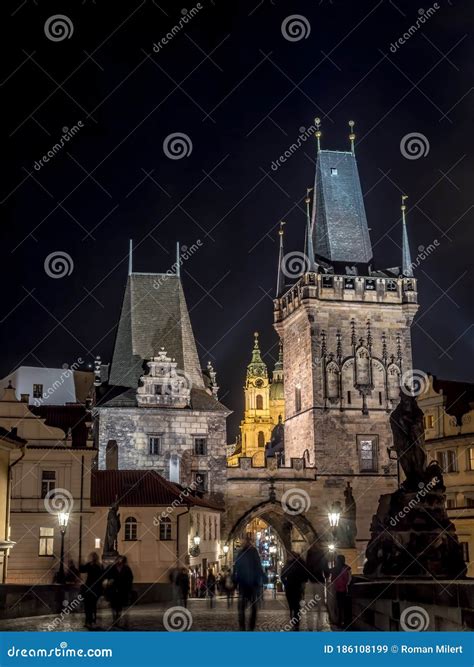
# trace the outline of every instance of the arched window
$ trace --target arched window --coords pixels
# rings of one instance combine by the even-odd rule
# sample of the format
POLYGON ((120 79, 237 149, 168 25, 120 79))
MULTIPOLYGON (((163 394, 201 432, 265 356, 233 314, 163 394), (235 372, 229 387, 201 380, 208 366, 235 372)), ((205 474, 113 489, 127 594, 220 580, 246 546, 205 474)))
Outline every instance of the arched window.
POLYGON ((256 409, 259 410, 263 410, 263 396, 259 394, 256 397, 256 409))
POLYGON ((125 521, 124 530, 124 541, 137 541, 137 529, 138 525, 137 520, 133 517, 127 517, 125 521))
POLYGON ((260 447, 264 447, 265 445, 265 437, 264 432, 260 431, 258 433, 258 446, 260 447))
POLYGON ((106 447, 106 470, 118 470, 118 448, 116 440, 109 440, 106 447))
POLYGON ((160 540, 163 541, 171 540, 171 519, 168 517, 164 517, 160 519, 159 526, 160 531, 159 536, 160 540))

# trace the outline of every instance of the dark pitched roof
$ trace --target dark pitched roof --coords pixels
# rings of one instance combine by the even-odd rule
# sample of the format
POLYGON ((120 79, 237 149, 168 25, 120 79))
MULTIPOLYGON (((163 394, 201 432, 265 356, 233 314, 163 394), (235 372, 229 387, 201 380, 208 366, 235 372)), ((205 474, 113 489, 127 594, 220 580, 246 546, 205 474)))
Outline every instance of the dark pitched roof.
MULTIPOLYGON (((99 388, 96 404, 99 407, 137 407, 136 389, 103 385, 99 388)), ((191 392, 191 404, 189 409, 200 411, 213 411, 224 412, 230 414, 230 410, 217 400, 204 389, 192 387, 191 392)), ((173 408, 164 407, 163 410, 168 410, 173 408)), ((177 408, 181 410, 184 408, 177 408)))
POLYGON ((204 387, 194 336, 180 279, 177 275, 132 273, 128 278, 115 343, 109 379, 110 384, 124 387, 137 388, 140 376, 144 373, 144 362, 159 354, 160 349, 164 348, 169 356, 175 359, 179 370, 184 371, 196 387, 204 387))
POLYGON ((0 440, 18 446, 22 446, 27 444, 27 440, 22 438, 17 435, 17 429, 16 427, 10 430, 5 429, 4 427, 0 427, 0 440))
POLYGON ((170 482, 164 478, 157 472, 153 470, 144 471, 140 470, 94 470, 91 474, 91 506, 110 507, 117 499, 119 506, 127 507, 158 506, 188 507, 193 506, 219 510, 224 510, 222 506, 194 495, 179 485, 170 482))
POLYGON ((29 406, 30 411, 34 414, 44 419, 47 426, 55 427, 63 430, 66 436, 70 432, 73 447, 86 447, 87 444, 88 430, 87 422, 92 422, 92 417, 83 404, 67 404, 65 405, 53 405, 29 406))
POLYGON ((359 264, 369 264, 372 259, 372 251, 356 160, 353 152, 319 150, 317 158, 314 190, 315 194, 312 225, 313 241, 316 256, 331 262, 341 262, 348 265, 359 264))

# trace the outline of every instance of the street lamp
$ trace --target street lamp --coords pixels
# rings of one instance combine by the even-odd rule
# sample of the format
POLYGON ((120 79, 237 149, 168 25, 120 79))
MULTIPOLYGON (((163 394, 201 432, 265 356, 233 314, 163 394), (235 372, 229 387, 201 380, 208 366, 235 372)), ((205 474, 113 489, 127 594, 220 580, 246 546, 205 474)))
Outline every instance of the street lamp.
POLYGON ((199 546, 201 541, 201 537, 197 534, 196 534, 193 539, 195 546, 199 546))
POLYGON ((62 511, 58 513, 58 522, 60 530, 61 536, 61 542, 60 565, 57 579, 60 584, 65 584, 64 559, 64 539, 70 515, 69 512, 62 511))
POLYGON ((328 519, 330 527, 334 529, 338 527, 341 515, 341 506, 339 501, 335 501, 332 506, 328 513, 328 519))
POLYGON ((223 547, 223 552, 227 557, 227 555, 229 551, 229 545, 227 544, 226 543, 223 547))

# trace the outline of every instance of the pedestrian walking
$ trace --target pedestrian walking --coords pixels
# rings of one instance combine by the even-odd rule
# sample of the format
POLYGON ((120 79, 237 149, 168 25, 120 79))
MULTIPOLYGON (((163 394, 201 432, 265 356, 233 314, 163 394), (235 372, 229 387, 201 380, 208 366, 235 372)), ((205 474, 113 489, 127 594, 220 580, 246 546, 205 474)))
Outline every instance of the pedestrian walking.
POLYGON ((250 605, 250 616, 248 626, 248 630, 252 631, 255 629, 257 616, 257 598, 263 579, 263 571, 259 555, 257 550, 253 545, 249 535, 244 541, 243 545, 237 556, 234 566, 234 580, 238 588, 239 593, 238 612, 240 630, 246 631, 246 609, 250 605))
POLYGON ((216 585, 217 585, 216 578, 214 574, 212 569, 209 568, 207 578, 207 591, 209 602, 210 609, 211 608, 215 607, 216 585))
POLYGON ((350 614, 348 609, 349 597, 349 588, 352 578, 351 568, 345 562, 345 556, 341 555, 336 555, 335 565, 331 572, 331 581, 336 595, 337 615, 337 624, 342 628, 346 628, 348 624, 350 614))
POLYGON ((223 586, 227 601, 227 609, 233 606, 234 595, 235 589, 235 584, 233 579, 232 574, 230 569, 228 569, 223 577, 224 582, 223 586))
POLYGON ((131 569, 125 556, 120 556, 113 567, 109 570, 108 575, 111 581, 109 589, 109 596, 112 612, 114 625, 118 625, 122 618, 125 626, 129 625, 126 614, 122 616, 124 609, 127 609, 131 602, 133 583, 133 574, 131 569))
POLYGON ((187 569, 183 567, 178 574, 176 580, 177 585, 179 592, 179 605, 187 608, 187 604, 189 595, 190 587, 190 582, 188 573, 187 569))
POLYGON ((307 579, 306 567, 301 557, 294 552, 288 552, 287 560, 281 572, 281 579, 284 585, 288 605, 290 614, 290 623, 292 631, 298 631, 300 626, 301 612, 301 602, 304 596, 305 583, 307 579))
POLYGON ((97 552, 92 552, 89 556, 89 560, 84 564, 79 567, 79 571, 86 574, 86 581, 81 587, 81 593, 84 599, 85 625, 88 629, 94 629, 96 624, 97 606, 97 602, 102 593, 103 568, 100 562, 97 552))
POLYGON ((315 543, 308 550, 306 556, 306 567, 308 578, 305 594, 305 605, 307 612, 308 630, 319 631, 322 627, 322 614, 325 607, 326 595, 326 581, 328 580, 330 572, 326 556, 319 544, 315 543))

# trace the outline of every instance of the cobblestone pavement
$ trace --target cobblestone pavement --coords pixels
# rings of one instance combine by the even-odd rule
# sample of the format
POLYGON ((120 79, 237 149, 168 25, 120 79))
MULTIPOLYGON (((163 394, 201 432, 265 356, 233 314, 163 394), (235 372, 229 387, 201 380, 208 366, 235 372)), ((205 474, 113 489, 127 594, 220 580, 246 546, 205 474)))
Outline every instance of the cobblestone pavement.
MULTIPOLYGON (((127 615, 128 627, 113 627, 111 611, 105 606, 99 610, 96 630, 101 631, 131 630, 136 631, 167 631, 164 623, 168 609, 168 626, 172 625, 176 628, 181 628, 184 623, 187 628, 191 621, 191 631, 238 631, 237 606, 237 599, 235 599, 232 607, 228 610, 226 600, 218 597, 215 608, 210 609, 207 600, 190 599, 187 612, 183 612, 181 607, 177 613, 171 605, 142 605, 132 608, 127 615)), ((0 631, 47 631, 53 629, 57 631, 84 631, 84 616, 80 613, 73 613, 62 619, 58 616, 51 615, 13 619, 0 621, 0 631)), ((278 631, 291 629, 289 613, 284 595, 280 595, 275 599, 265 599, 263 605, 258 611, 256 629, 260 631, 278 631)), ((311 623, 312 616, 302 613, 300 630, 309 630, 308 623, 311 623)), ((322 612, 321 631, 331 631, 326 612, 322 612)))

